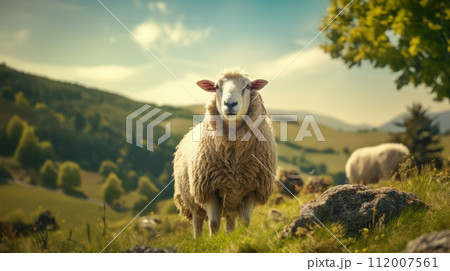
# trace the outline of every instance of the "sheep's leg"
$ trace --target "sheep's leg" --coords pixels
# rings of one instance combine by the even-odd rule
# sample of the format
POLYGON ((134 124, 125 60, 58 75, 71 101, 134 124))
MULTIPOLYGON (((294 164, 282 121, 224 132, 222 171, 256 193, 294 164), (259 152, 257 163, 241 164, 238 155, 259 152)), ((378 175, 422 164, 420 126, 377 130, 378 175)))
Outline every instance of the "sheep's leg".
POLYGON ((192 219, 193 228, 194 234, 194 238, 196 238, 200 237, 202 231, 203 225, 203 218, 199 215, 195 213, 194 212, 192 219))
POLYGON ((226 219, 225 230, 227 233, 231 233, 235 228, 235 222, 236 220, 234 216, 227 216, 226 219))
POLYGON ((217 233, 220 228, 221 218, 221 209, 220 202, 217 196, 213 195, 211 198, 205 205, 208 218, 209 227, 210 235, 211 236, 216 233, 217 233))
POLYGON ((241 217, 245 226, 248 226, 250 222, 252 212, 256 204, 255 194, 253 193, 254 192, 250 193, 245 197, 243 201, 241 213, 241 217))

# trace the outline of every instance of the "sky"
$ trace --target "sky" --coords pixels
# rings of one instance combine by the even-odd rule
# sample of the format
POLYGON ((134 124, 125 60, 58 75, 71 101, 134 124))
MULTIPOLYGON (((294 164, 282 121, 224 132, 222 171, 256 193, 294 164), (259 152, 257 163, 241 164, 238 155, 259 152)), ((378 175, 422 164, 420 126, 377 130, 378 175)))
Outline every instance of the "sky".
POLYGON ((449 101, 435 102, 428 89, 422 86, 415 88, 410 85, 398 91, 394 82, 397 76, 386 69, 376 69, 365 63, 359 68, 348 69, 340 60, 332 59, 318 47, 327 40, 321 35, 314 41, 278 76, 274 78, 319 32, 322 20, 327 11, 329 0, 267 1, 248 0, 242 1, 190 1, 98 0, 71 1, 67 0, 0 0, 0 61, 14 68, 31 73, 113 92, 139 101, 180 106, 205 103, 211 99, 211 94, 200 89, 195 83, 203 79, 214 80, 219 72, 225 68, 240 67, 250 74, 251 79, 263 78, 271 82, 262 93, 267 109, 300 110, 333 116, 351 124, 368 124, 377 126, 404 112, 414 102, 420 102, 434 112, 450 110, 449 101), (121 22, 117 21, 101 3, 105 5, 121 22))

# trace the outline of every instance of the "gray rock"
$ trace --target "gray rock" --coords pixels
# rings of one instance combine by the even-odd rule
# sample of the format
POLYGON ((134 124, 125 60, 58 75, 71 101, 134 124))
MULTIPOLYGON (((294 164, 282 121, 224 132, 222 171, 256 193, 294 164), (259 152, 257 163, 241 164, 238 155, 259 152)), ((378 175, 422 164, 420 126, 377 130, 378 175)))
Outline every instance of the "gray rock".
POLYGON ((123 252, 128 253, 176 253, 177 251, 177 249, 173 247, 157 248, 146 246, 137 246, 135 247, 124 250, 126 251, 123 252))
POLYGON ((322 193, 328 189, 331 185, 331 178, 327 176, 316 176, 311 179, 306 186, 305 193, 322 193))
POLYGON ((445 230, 422 235, 415 239, 409 242, 405 248, 402 252, 409 253, 446 253, 450 252, 450 230, 445 230))
POLYGON ((299 227, 308 228, 316 224, 320 224, 317 219, 324 223, 330 222, 342 224, 345 227, 347 234, 356 234, 363 228, 385 223, 389 219, 399 216, 402 211, 411 208, 417 209, 426 207, 422 200, 416 195, 412 193, 400 191, 395 189, 386 187, 378 189, 370 189, 363 185, 341 185, 330 188, 315 200, 308 203, 300 209, 300 215, 289 225, 285 227, 281 237, 285 238, 294 235, 299 227))

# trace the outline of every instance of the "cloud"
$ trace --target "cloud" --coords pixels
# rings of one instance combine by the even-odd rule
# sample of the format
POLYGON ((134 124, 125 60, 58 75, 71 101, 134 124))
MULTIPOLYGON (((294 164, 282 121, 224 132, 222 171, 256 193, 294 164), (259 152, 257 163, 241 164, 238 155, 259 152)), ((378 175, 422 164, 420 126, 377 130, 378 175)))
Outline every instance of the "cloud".
POLYGON ((137 100, 146 101, 150 101, 162 105, 162 104, 171 105, 179 105, 206 104, 212 98, 212 94, 201 90, 195 83, 204 77, 199 73, 188 72, 178 79, 187 87, 189 91, 183 88, 175 79, 171 78, 147 89, 130 94, 129 97, 137 100), (189 92, 190 92, 200 100, 198 102, 189 92))
POLYGON ((166 14, 168 10, 166 4, 163 2, 150 2, 148 5, 149 10, 151 11, 155 11, 155 10, 159 11, 163 14, 166 14))
POLYGON ((184 25, 180 19, 175 24, 167 23, 163 23, 159 24, 152 20, 149 20, 138 25, 134 28, 133 32, 136 36, 145 46, 150 47, 156 47, 173 45, 176 46, 182 46, 186 47, 191 45, 204 39, 209 35, 211 29, 209 28, 198 30, 193 30, 187 29, 184 25))
POLYGON ((134 74, 138 72, 139 68, 132 68, 123 66, 113 65, 103 65, 101 66, 93 66, 89 67, 79 66, 74 68, 74 72, 80 76, 90 80, 106 82, 117 81, 121 80, 134 74))
POLYGON ((324 68, 331 62, 331 58, 321 50, 317 47, 303 51, 292 63, 291 62, 294 58, 300 51, 290 53, 273 60, 261 63, 256 69, 258 73, 269 77, 273 76, 283 69, 289 63, 291 63, 282 73, 281 71, 280 77, 287 76, 295 72, 312 73, 317 72, 324 68))

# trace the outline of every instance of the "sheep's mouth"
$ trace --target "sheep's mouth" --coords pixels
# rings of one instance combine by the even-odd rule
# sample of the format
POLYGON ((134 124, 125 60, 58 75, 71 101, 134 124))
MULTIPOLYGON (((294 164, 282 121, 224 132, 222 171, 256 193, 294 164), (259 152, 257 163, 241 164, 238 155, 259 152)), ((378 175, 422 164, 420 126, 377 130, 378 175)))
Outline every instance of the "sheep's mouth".
POLYGON ((232 112, 226 112, 228 113, 224 113, 228 116, 233 116, 238 115, 236 113, 232 112))

